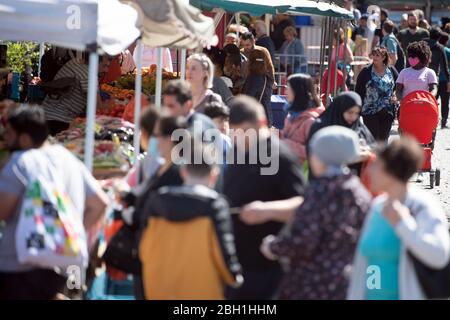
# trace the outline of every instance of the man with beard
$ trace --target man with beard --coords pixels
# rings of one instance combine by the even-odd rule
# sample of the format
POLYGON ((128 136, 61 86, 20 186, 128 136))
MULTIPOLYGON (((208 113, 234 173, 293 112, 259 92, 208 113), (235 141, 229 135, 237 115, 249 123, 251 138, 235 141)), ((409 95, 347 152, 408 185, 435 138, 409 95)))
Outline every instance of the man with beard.
MULTIPOLYGON (((263 106, 255 99, 247 96, 238 96, 230 104, 230 127, 233 147, 228 156, 224 179, 223 193, 229 201, 231 207, 238 211, 244 206, 255 201, 275 201, 289 199, 303 195, 304 183, 302 171, 298 164, 298 160, 287 146, 275 136, 271 132, 267 125, 267 120, 263 106)), ((239 289, 229 288, 227 298, 232 300, 261 299, 272 299, 277 290, 282 276, 280 263, 266 259, 259 250, 262 239, 269 234, 278 234, 287 218, 282 215, 275 215, 272 221, 255 225, 249 225, 243 222, 240 216, 236 214, 232 216, 235 235, 236 247, 238 259, 243 266, 244 284, 239 289)))
MULTIPOLYGON (((275 79, 274 72, 274 67, 272 59, 269 51, 264 47, 256 45, 256 41, 253 34, 251 32, 247 32, 241 35, 241 43, 243 46, 242 50, 241 48, 241 53, 245 55, 247 59, 250 57, 250 53, 255 50, 259 50, 260 51, 264 54, 265 60, 269 67, 267 71, 267 75, 270 79, 274 80, 275 79)), ((245 76, 247 71, 248 70, 244 70, 245 76)))
MULTIPOLYGON (((408 15, 408 28, 400 31, 397 37, 399 41, 404 52, 406 52, 409 44, 413 42, 418 42, 430 37, 428 30, 423 29, 418 27, 418 18, 417 14, 412 10, 408 15)), ((408 61, 406 66, 409 67, 408 61)))
POLYGON ((86 232, 98 227, 104 216, 108 200, 98 183, 84 165, 67 150, 61 146, 48 144, 47 140, 49 133, 43 109, 38 107, 21 106, 9 110, 4 137, 4 145, 11 153, 10 158, 0 173, 0 221, 4 221, 4 226, 1 231, 0 244, 0 300, 6 299, 19 300, 48 300, 55 299, 58 293, 63 292, 67 281, 65 270, 58 273, 53 270, 41 268, 35 265, 19 263, 16 250, 16 231, 23 201, 28 183, 39 175, 39 179, 43 179, 50 182, 60 178, 65 192, 71 200, 76 211, 83 222, 86 232), (52 179, 51 174, 57 175, 52 179))

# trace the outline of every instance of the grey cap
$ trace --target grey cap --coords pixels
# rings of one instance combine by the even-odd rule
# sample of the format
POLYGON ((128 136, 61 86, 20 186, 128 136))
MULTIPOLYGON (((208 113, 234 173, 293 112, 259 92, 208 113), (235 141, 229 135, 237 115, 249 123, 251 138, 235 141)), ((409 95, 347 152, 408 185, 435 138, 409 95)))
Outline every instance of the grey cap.
POLYGON ((326 165, 340 166, 350 164, 357 160, 360 152, 360 148, 358 135, 353 130, 340 126, 330 126, 322 129, 315 133, 311 139, 309 144, 310 148, 310 153, 315 155, 326 165))

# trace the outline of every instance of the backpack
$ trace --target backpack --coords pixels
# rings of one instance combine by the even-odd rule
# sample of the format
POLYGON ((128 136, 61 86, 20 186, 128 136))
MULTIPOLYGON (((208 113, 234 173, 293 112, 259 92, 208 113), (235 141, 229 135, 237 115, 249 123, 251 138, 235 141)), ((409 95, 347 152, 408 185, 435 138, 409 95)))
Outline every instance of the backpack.
MULTIPOLYGON (((431 268, 425 264, 420 260, 410 251, 408 251, 408 255, 412 262, 418 280, 427 299, 446 299, 450 298, 450 262, 447 263, 447 265, 440 269, 431 268)), ((415 208, 411 208, 411 213, 415 215, 415 208)))
POLYGON ((49 176, 46 177, 38 172, 34 172, 28 181, 22 181, 26 187, 21 207, 15 236, 16 240, 16 248, 18 261, 22 264, 27 264, 46 269, 61 268, 64 272, 69 267, 76 266, 81 268, 87 266, 88 256, 87 241, 81 214, 76 209, 71 200, 64 190, 62 179, 56 167, 48 170, 49 176))
POLYGON ((406 58, 404 51, 399 42, 396 38, 395 38, 397 49, 397 61, 395 65, 395 67, 398 73, 405 68, 405 56, 406 58))

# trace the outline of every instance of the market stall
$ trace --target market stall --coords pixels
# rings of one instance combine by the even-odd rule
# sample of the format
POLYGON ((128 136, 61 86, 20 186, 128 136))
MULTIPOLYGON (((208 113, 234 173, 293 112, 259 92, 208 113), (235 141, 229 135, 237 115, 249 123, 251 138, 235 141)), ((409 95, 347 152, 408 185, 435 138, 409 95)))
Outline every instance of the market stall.
MULTIPOLYGON (((295 16, 304 15, 313 15, 325 17, 322 23, 322 37, 320 52, 320 74, 324 74, 324 68, 326 61, 326 57, 328 57, 328 61, 332 61, 333 48, 333 30, 341 25, 346 25, 349 21, 354 19, 353 13, 331 2, 330 3, 307 0, 261 0, 257 1, 251 0, 190 0, 191 4, 203 10, 212 10, 218 8, 235 14, 236 23, 239 25, 239 13, 248 13, 254 16, 260 16, 266 14, 287 14, 295 16)), ((336 94, 337 90, 336 82, 337 64, 334 62, 332 73, 335 77, 334 82, 331 81, 331 75, 328 79, 326 88, 324 92, 325 98, 329 101, 330 92, 336 94)))
POLYGON ((204 16, 198 9, 191 6, 185 1, 177 0, 121 0, 133 7, 139 13, 139 19, 138 26, 142 33, 142 37, 138 42, 136 49, 138 53, 136 63, 137 69, 135 83, 135 105, 134 112, 135 134, 134 147, 137 155, 140 148, 139 135, 140 128, 137 119, 139 119, 141 110, 141 88, 146 89, 146 74, 141 72, 142 45, 158 48, 158 61, 155 72, 155 88, 154 93, 155 97, 154 102, 157 107, 161 107, 161 95, 163 84, 163 80, 170 79, 172 76, 162 70, 162 48, 171 48, 182 49, 182 55, 181 59, 182 63, 181 74, 176 76, 184 79, 186 54, 186 49, 197 49, 217 44, 213 19, 204 16))
POLYGON ((50 1, 32 0, 0 0, 0 32, 1 40, 16 41, 33 41, 39 43, 45 42, 72 49, 90 52, 89 67, 89 83, 87 103, 87 114, 84 147, 83 151, 85 164, 90 170, 93 166, 95 114, 97 90, 98 58, 98 53, 106 53, 110 55, 116 55, 125 49, 139 36, 140 32, 136 27, 138 16, 136 10, 115 0, 54 0, 50 1))

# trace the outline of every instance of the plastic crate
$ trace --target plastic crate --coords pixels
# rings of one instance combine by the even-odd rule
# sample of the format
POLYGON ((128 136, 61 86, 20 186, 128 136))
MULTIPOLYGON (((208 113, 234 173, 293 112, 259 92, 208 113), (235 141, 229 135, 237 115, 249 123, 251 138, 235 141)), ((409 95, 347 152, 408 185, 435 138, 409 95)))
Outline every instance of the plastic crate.
POLYGON ((296 25, 299 26, 308 26, 312 25, 312 21, 311 16, 296 16, 295 19, 296 25))

